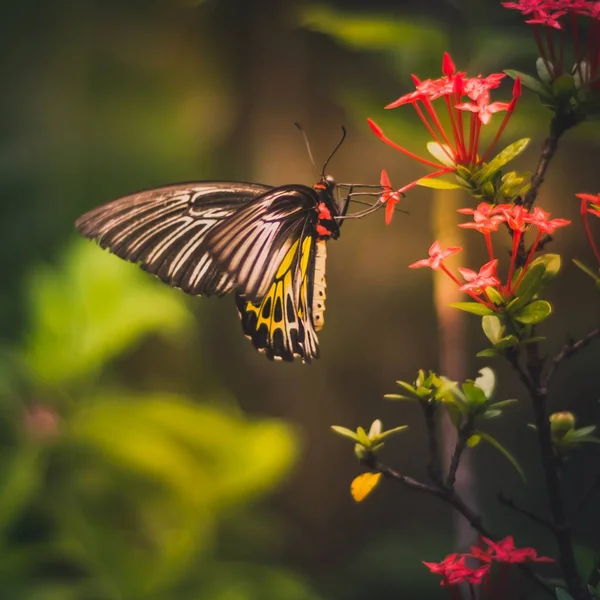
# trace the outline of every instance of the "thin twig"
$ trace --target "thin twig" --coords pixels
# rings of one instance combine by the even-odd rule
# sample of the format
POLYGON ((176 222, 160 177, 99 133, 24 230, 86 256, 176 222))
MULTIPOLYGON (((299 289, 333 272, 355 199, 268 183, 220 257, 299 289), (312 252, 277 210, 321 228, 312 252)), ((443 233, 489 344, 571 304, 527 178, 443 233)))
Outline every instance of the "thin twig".
POLYGON ((509 508, 519 513, 540 524, 554 532, 554 527, 552 523, 545 519, 527 510, 520 507, 511 499, 507 497, 502 493, 498 493, 497 497, 500 503, 509 508))
POLYGON ((547 388, 551 379, 562 362, 590 344, 595 338, 600 337, 600 327, 596 327, 581 339, 574 341, 570 341, 564 345, 560 352, 553 358, 549 368, 543 380, 543 387, 547 388))

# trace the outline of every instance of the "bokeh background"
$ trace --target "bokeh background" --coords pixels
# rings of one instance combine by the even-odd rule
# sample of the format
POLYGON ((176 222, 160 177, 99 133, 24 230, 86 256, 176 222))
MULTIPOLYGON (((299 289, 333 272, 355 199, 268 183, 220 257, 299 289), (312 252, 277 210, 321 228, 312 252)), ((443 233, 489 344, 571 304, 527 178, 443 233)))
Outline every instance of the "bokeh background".
MULTIPOLYGON (((2 287, 0 297, 0 599, 7 600, 334 600, 443 597, 444 592, 419 561, 438 561, 467 541, 464 527, 443 504, 388 483, 360 506, 349 498, 349 482, 360 471, 349 444, 330 433, 329 425, 366 426, 379 416, 388 427, 406 423, 411 427, 386 447, 385 461, 418 478, 425 478, 426 449, 418 407, 383 401, 396 379, 413 380, 418 369, 448 365, 472 378, 486 362, 472 357, 485 343, 476 318, 453 317, 451 338, 436 316, 431 272, 407 270, 407 265, 423 257, 438 231, 453 232, 454 209, 473 200, 423 189, 412 190, 389 228, 380 214, 344 225, 340 241, 329 245, 327 325, 320 335, 322 358, 311 365, 270 363, 242 338, 232 299, 191 299, 76 237, 72 223, 81 212, 131 191, 177 181, 212 179, 253 180, 274 185, 317 180, 293 122, 304 124, 319 164, 331 152, 345 124, 349 137, 328 168, 338 181, 377 183, 383 166, 398 187, 427 172, 377 141, 367 128, 366 116, 374 117, 393 138, 418 151, 427 140, 409 108, 386 112, 382 107, 410 89, 411 71, 423 78, 439 76, 442 53, 449 50, 460 69, 476 75, 515 67, 532 73, 536 54, 533 40, 518 14, 504 10, 496 0, 296 2, 289 0, 56 0, 52 2, 2 2, 2 73, 0 154, 2 287)), ((498 361, 499 395, 523 400, 488 429, 516 454, 529 475, 525 485, 502 456, 483 446, 474 449, 461 475, 461 485, 493 530, 551 555, 556 551, 543 530, 501 507, 494 498, 501 489, 532 511, 546 511, 527 399, 512 372, 498 361)), ((598 128, 587 123, 564 137, 540 200, 557 216, 574 219, 573 227, 560 231, 551 251, 591 259, 577 217, 576 191, 598 192, 598 128)), ((591 282, 567 260, 561 280, 549 294, 557 313, 544 327, 550 353, 568 336, 582 334, 599 321, 598 301, 591 282)), ((598 422, 598 349, 589 348, 559 372, 552 394, 552 409, 574 409, 583 425, 598 422)), ((515 167, 533 171, 550 115, 526 94, 503 137, 506 143, 528 135, 534 139, 515 167)), ((590 447, 575 456, 564 475, 571 507, 591 483, 599 452, 590 447)), ((583 512, 576 529, 578 559, 585 572, 600 549, 596 500, 583 512)), ((480 238, 455 231, 466 250, 460 260, 473 268, 485 261, 480 238)), ((497 98, 509 99, 508 81, 497 98)))

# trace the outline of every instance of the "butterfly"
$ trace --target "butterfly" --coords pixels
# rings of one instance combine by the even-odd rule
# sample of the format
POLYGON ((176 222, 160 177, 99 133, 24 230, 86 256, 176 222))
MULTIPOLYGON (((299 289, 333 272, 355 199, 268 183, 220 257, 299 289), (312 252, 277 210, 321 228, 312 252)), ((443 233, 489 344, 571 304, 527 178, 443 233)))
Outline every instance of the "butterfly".
POLYGON ((115 200, 85 213, 75 223, 78 231, 121 258, 137 264, 166 283, 192 295, 221 296, 233 292, 244 332, 256 349, 271 359, 290 361, 299 356, 306 364, 319 356, 318 334, 324 323, 326 291, 325 270, 327 241, 339 238, 341 224, 346 216, 352 187, 345 198, 338 198, 334 179, 324 175, 325 166, 320 179, 313 187, 297 184, 274 187, 250 182, 205 181, 171 185, 138 192, 115 200))

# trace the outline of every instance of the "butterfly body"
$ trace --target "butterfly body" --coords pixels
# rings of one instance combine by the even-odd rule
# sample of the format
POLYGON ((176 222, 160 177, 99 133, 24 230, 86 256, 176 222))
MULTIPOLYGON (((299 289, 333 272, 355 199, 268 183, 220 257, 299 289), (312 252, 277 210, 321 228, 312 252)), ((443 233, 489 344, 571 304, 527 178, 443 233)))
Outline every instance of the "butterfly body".
POLYGON ((84 235, 123 259, 136 263, 168 284, 193 295, 224 295, 234 290, 244 332, 258 350, 269 358, 290 361, 299 356, 306 363, 319 356, 317 333, 324 323, 326 240, 339 238, 341 222, 335 218, 345 216, 349 200, 335 198, 336 182, 324 176, 313 188, 297 184, 274 187, 254 183, 211 181, 172 185, 131 194, 90 211, 77 220, 76 227, 84 235))

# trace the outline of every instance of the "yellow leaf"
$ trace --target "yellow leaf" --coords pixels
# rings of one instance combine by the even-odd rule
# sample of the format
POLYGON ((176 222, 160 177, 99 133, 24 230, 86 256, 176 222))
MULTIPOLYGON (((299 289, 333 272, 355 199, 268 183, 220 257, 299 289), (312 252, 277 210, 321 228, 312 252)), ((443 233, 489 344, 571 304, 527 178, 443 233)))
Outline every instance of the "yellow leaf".
POLYGON ((369 473, 364 473, 356 477, 352 482, 350 487, 351 495, 356 502, 360 502, 365 499, 378 484, 382 474, 380 473, 369 473))

